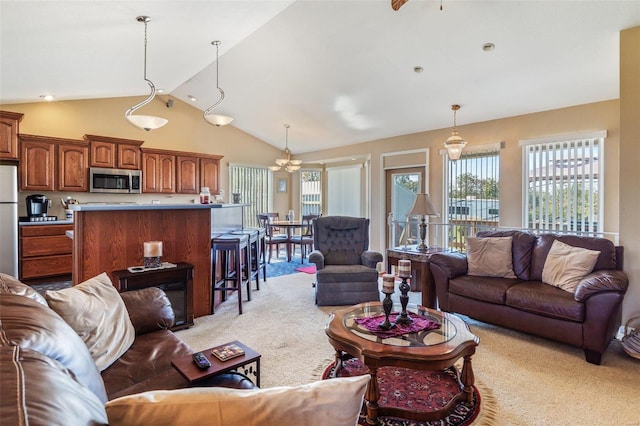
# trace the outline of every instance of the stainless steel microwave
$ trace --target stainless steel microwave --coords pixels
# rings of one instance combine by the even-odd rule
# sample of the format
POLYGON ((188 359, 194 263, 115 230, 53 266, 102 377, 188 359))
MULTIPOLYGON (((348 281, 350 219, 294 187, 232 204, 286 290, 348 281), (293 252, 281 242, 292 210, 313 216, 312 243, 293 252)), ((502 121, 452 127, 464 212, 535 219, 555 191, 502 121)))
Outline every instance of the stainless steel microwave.
POLYGON ((142 170, 115 169, 107 168, 98 168, 92 167, 90 170, 90 192, 109 193, 142 193, 142 170))

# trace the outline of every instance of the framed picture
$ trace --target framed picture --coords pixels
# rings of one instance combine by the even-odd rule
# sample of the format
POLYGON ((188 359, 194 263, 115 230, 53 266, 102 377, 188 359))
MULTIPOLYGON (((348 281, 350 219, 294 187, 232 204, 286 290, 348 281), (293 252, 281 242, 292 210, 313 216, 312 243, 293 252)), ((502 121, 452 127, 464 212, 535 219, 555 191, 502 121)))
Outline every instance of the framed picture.
POLYGON ((287 191, 287 180, 283 178, 282 179, 278 179, 278 183, 277 192, 284 193, 288 192, 287 191))

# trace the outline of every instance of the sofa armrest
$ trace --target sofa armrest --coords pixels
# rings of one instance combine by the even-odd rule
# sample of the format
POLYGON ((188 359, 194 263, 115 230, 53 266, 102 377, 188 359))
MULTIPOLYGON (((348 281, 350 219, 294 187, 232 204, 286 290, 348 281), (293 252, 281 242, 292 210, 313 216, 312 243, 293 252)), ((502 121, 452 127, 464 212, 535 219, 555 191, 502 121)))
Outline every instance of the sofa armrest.
POLYGON ((381 253, 367 250, 362 253, 361 257, 361 261, 363 265, 373 268, 376 268, 378 262, 383 262, 383 257, 381 253))
POLYGON ((313 250, 309 255, 309 262, 315 264, 317 270, 323 269, 325 265, 325 259, 323 253, 318 250, 313 250))
POLYGON ((583 302, 593 294, 605 291, 615 291, 625 293, 628 287, 628 277, 623 271, 617 270, 601 270, 592 273, 583 278, 576 288, 574 296, 576 301, 583 302))
POLYGON ((175 315, 170 301, 163 290, 155 287, 151 287, 143 289, 120 293, 135 329, 136 335, 144 334, 161 329, 170 329, 175 323, 175 315))
POLYGON ((450 279, 467 273, 468 267, 467 258, 465 254, 461 253, 434 253, 429 259, 429 263, 439 266, 446 276, 446 277, 450 279))

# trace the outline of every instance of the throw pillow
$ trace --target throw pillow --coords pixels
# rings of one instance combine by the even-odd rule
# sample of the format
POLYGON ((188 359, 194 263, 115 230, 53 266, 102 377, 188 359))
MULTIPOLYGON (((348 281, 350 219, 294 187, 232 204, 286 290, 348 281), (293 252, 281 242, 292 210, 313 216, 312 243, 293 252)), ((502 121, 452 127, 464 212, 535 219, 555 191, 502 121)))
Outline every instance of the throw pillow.
POLYGON ((312 425, 356 426, 366 386, 370 379, 369 375, 353 377, 329 379, 294 387, 277 387, 251 390, 233 389, 219 387, 205 388, 193 388, 165 391, 151 391, 110 400, 105 406, 110 426, 215 424, 217 426, 251 426, 312 425))
POLYGON ((600 251, 591 250, 583 248, 571 246, 555 239, 545 261, 542 273, 542 282, 558 287, 569 292, 574 293, 577 286, 583 277, 591 273, 598 259, 600 251))
POLYGON ((485 238, 471 237, 467 237, 467 249, 468 275, 509 278, 516 278, 513 268, 512 253, 512 236, 507 237, 491 237, 485 238))
POLYGON ((59 314, 84 341, 99 370, 103 371, 122 355, 133 344, 135 337, 135 331, 123 301, 119 294, 112 284, 106 272, 73 287, 56 291, 46 291, 45 297, 50 307, 59 314))

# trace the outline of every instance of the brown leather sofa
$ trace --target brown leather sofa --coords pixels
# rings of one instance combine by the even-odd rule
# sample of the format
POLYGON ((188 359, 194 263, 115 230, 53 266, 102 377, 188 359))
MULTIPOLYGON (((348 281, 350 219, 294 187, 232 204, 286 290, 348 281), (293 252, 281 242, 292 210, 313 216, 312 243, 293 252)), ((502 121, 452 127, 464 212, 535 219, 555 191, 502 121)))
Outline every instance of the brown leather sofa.
POLYGON ((603 238, 548 234, 535 234, 518 231, 488 231, 479 233, 477 237, 512 237, 512 254, 513 268, 516 278, 502 278, 468 275, 467 255, 459 253, 442 253, 431 255, 430 268, 434 277, 439 308, 444 311, 462 314, 479 320, 528 333, 583 348, 587 361, 598 365, 620 323, 621 305, 628 286, 628 278, 622 270, 623 265, 622 248, 603 238), (574 294, 542 282, 542 272, 549 251, 555 239, 572 246, 600 251, 593 271, 581 280, 574 294))
MULTIPOLYGON (((56 312, 49 308, 45 299, 30 287, 7 275, 0 273, 0 396, 0 424, 31 425, 107 424, 107 416, 103 403, 117 397, 153 390, 186 388, 190 385, 170 364, 170 358, 193 353, 190 347, 169 330, 175 319, 169 300, 162 290, 151 288, 121 294, 136 332, 134 344, 118 359, 100 374, 84 343, 56 312)), ((198 384, 202 386, 220 386, 249 389, 255 386, 242 374, 231 373, 217 376, 198 384)))

